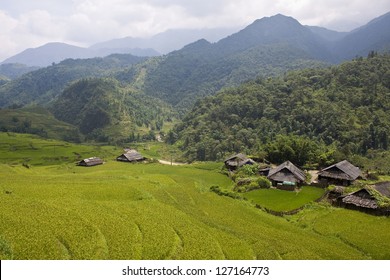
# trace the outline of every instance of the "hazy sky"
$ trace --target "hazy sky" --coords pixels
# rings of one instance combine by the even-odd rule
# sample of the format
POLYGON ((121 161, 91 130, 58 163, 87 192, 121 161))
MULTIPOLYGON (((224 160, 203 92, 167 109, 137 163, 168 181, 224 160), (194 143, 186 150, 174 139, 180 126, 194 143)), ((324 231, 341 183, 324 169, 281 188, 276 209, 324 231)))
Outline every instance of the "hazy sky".
POLYGON ((107 0, 0 0, 0 61, 29 47, 36 47, 49 42, 64 42, 81 46, 88 46, 101 41, 129 36, 138 37, 146 37, 169 29, 188 28, 204 28, 245 26, 262 17, 274 15, 278 13, 294 17, 303 24, 321 26, 340 31, 349 31, 366 23, 372 19, 390 11, 390 0, 384 0, 244 0, 107 0))

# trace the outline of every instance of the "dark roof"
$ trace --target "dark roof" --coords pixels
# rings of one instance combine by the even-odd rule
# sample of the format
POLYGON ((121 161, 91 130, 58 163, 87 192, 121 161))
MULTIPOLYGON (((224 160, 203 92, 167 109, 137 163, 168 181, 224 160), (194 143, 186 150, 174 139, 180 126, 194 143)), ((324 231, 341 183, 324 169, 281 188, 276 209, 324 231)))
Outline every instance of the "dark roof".
POLYGON ((304 171, 301 170, 292 163, 289 161, 287 161, 277 167, 270 170, 268 176, 269 179, 277 181, 305 181, 306 176, 305 175, 304 171), (289 176, 289 174, 291 174, 294 176, 289 176), (291 179, 295 178, 295 180, 291 179))
POLYGON ((135 150, 128 150, 128 151, 117 158, 117 160, 123 160, 131 162, 134 161, 138 161, 146 159, 140 154, 140 153, 135 150))
POLYGON ((373 186, 379 193, 386 197, 390 198, 390 182, 380 182, 382 183, 378 183, 373 186))
POLYGON ((340 162, 330 166, 322 170, 318 173, 319 176, 337 179, 347 180, 351 181, 356 180, 360 175, 361 177, 361 172, 359 168, 353 165, 349 162, 346 160, 340 162))
POLYGON ((363 188, 357 191, 347 195, 341 196, 340 198, 344 203, 349 204, 353 204, 353 205, 365 208, 375 209, 379 208, 375 198, 369 191, 369 190, 363 188))
POLYGON ((97 157, 92 157, 90 158, 84 159, 78 163, 78 165, 83 166, 93 166, 103 164, 103 160, 97 157))
POLYGON ((228 158, 224 161, 226 166, 227 165, 233 167, 240 167, 246 164, 254 164, 255 162, 251 159, 250 159, 245 155, 241 153, 239 153, 228 158))

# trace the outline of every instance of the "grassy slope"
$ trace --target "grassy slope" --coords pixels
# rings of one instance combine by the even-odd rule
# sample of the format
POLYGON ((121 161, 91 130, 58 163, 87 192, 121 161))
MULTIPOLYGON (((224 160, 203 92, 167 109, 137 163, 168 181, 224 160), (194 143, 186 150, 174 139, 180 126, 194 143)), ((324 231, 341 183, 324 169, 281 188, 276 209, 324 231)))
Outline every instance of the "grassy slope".
POLYGON ((0 133, 0 149, 1 153, 0 158, 0 162, 10 164, 15 164, 26 163, 30 165, 45 165, 69 163, 73 163, 81 159, 93 156, 99 156, 105 159, 109 159, 114 158, 120 154, 122 150, 106 146, 78 145, 56 140, 43 139, 37 136, 24 134, 10 133, 0 133))
POLYGON ((56 120, 53 115, 44 109, 36 108, 24 108, 20 109, 0 109, 0 127, 6 128, 9 131, 14 131, 18 128, 23 127, 25 122, 26 122, 30 125, 29 129, 39 130, 40 132, 46 134, 47 138, 60 139, 76 139, 79 137, 79 133, 76 127, 61 121, 56 120))
POLYGON ((295 192, 285 191, 274 189, 265 189, 252 191, 242 195, 252 202, 259 205, 275 211, 289 211, 298 208, 319 198, 324 194, 324 190, 322 189, 308 186, 304 186, 300 192, 295 192))
MULTIPOLYGON (((0 259, 236 259, 359 259, 388 257, 380 248, 386 251, 389 245, 384 243, 388 238, 389 219, 373 217, 357 212, 346 211, 347 215, 353 215, 345 221, 327 226, 328 220, 337 219, 333 212, 306 212, 308 218, 292 217, 290 221, 267 214, 253 207, 250 203, 219 196, 209 191, 210 186, 217 185, 227 189, 232 183, 227 177, 217 172, 217 165, 209 163, 184 166, 165 166, 157 164, 129 164, 110 161, 103 165, 92 168, 82 168, 66 162, 60 165, 45 165, 40 155, 34 154, 30 162, 42 165, 28 168, 18 165, 0 164, 0 259), (362 249, 366 234, 370 236, 380 235, 380 239, 372 238, 362 249), (323 218, 324 224, 315 222, 323 218)), ((65 157, 76 149, 87 155, 94 147, 72 145, 56 151, 65 157)), ((45 141, 23 135, 14 135, 14 141, 27 142, 45 141)), ((1 162, 9 161, 11 151, 0 153, 1 162)), ((26 145, 17 149, 18 156, 31 151, 26 145)), ((117 152, 107 147, 97 151, 109 154, 117 152)), ((1 133, 3 145, 6 137, 1 133)), ((0 149, 4 152, 4 144, 0 149)))

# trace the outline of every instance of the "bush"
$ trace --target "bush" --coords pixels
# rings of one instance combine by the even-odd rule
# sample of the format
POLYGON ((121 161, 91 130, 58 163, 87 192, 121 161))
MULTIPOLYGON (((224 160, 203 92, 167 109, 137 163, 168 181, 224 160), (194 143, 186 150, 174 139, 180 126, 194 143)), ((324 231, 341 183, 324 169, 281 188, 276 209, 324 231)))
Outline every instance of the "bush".
POLYGON ((266 189, 270 188, 272 184, 271 183, 266 177, 260 177, 257 179, 257 183, 260 188, 266 189))

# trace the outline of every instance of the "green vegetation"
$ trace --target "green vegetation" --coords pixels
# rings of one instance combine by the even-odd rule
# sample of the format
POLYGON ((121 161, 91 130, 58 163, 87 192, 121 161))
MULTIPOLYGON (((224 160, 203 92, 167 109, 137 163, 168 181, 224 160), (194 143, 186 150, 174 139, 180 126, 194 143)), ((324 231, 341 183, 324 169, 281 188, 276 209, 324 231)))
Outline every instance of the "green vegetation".
POLYGON ((289 160, 299 165, 312 164, 323 166, 340 159, 351 158, 355 155, 368 156, 372 150, 388 150, 390 122, 390 117, 387 113, 390 109, 390 55, 373 55, 366 59, 359 58, 341 65, 325 69, 311 69, 288 73, 281 78, 265 79, 260 78, 235 88, 224 90, 213 97, 209 97, 199 101, 190 113, 173 129, 171 142, 176 142, 189 160, 218 160, 236 152, 259 155, 277 163, 289 160))
POLYGON ((82 137, 77 128, 67 123, 57 120, 50 112, 43 108, 37 107, 24 107, 26 108, 14 109, 0 109, 0 131, 5 132, 9 131, 10 132, 24 133, 35 134, 47 138, 77 142, 81 142, 82 137))
POLYGON ((116 79, 100 78, 81 79, 67 87, 57 100, 53 104, 50 108, 56 118, 69 123, 78 127, 88 140, 96 140, 102 142, 129 142, 155 140, 156 133, 163 129, 164 122, 172 122, 172 108, 161 101, 139 93, 130 88, 122 87, 116 79))
POLYGON ((0 163, 12 165, 17 165, 24 164, 25 167, 29 167, 39 165, 46 165, 74 163, 82 159, 94 156, 98 156, 106 160, 113 159, 124 151, 123 150, 110 146, 88 145, 78 145, 56 140, 46 140, 34 135, 11 133, 0 133, 0 163))
POLYGON ((387 241, 389 236, 390 219, 387 217, 374 217, 370 215, 351 210, 330 207, 327 205, 312 205, 312 207, 307 208, 296 215, 290 217, 290 221, 309 231, 313 231, 322 236, 336 240, 340 240, 349 244, 368 258, 377 259, 390 259, 390 245, 387 241))
POLYGON ((47 105, 61 93, 69 83, 83 78, 94 77, 103 77, 111 75, 124 68, 129 67, 133 64, 143 61, 145 59, 129 55, 112 55, 105 58, 81 59, 69 59, 65 60, 60 63, 28 73, 0 87, 0 107, 7 107, 15 105, 23 106, 33 103, 41 105, 47 105))
POLYGON ((264 189, 251 191, 243 194, 243 198, 244 197, 253 203, 271 210, 276 211, 290 211, 301 207, 321 197, 324 193, 324 189, 308 186, 304 186, 298 191, 294 192, 286 191, 275 189, 264 189))
MULTIPOLYGON (((316 204, 311 204, 300 213, 287 219, 273 216, 255 208, 250 202, 217 195, 210 191, 211 187, 227 190, 234 188, 232 181, 220 172, 221 164, 208 162, 182 166, 172 166, 156 164, 128 164, 109 160, 119 151, 113 147, 102 147, 70 144, 65 142, 41 139, 36 136, 0 133, 0 171, 0 259, 7 259, 376 259, 389 258, 387 242, 389 219, 366 215, 358 212, 329 208, 312 211, 316 204), (78 167, 73 164, 75 152, 88 156, 97 155, 105 158, 106 163, 92 168, 78 167), (29 165, 22 165, 25 157, 29 157, 29 165)), ((150 147, 151 152, 158 153, 160 147, 150 147)), ((294 193, 278 191, 284 194, 298 196, 294 193)), ((308 192, 304 196, 308 198, 312 194, 308 192)), ((275 204, 283 204, 275 199, 275 204)), ((251 193, 266 191, 271 190, 260 190, 251 193)))

